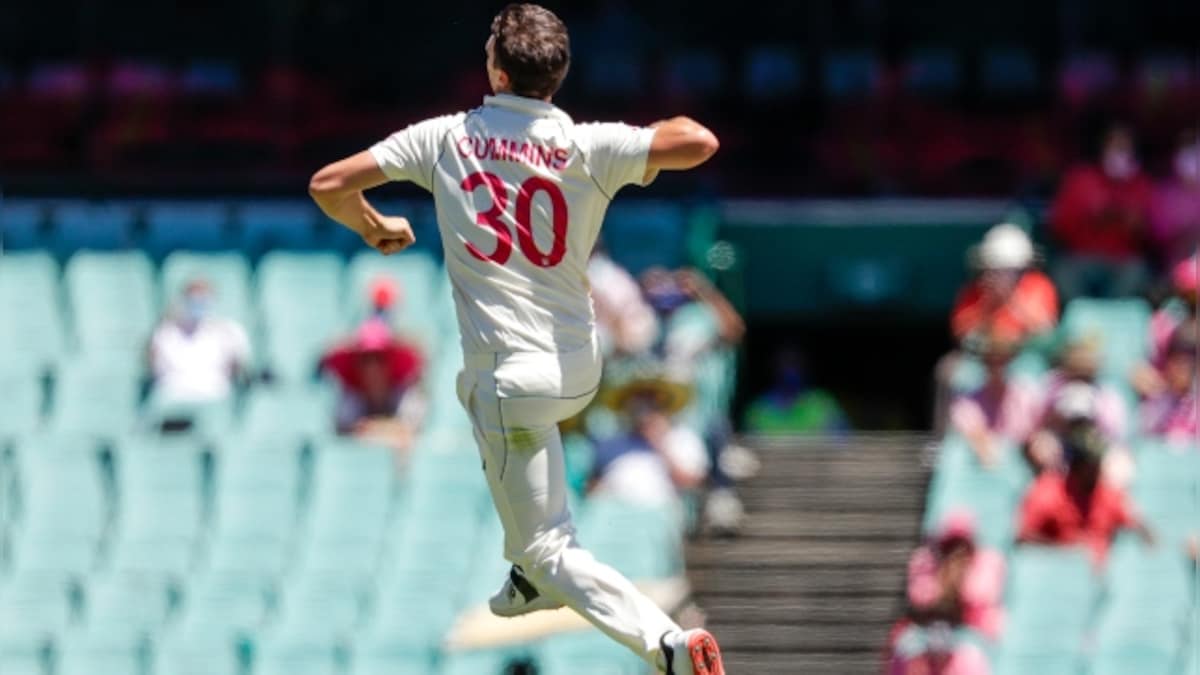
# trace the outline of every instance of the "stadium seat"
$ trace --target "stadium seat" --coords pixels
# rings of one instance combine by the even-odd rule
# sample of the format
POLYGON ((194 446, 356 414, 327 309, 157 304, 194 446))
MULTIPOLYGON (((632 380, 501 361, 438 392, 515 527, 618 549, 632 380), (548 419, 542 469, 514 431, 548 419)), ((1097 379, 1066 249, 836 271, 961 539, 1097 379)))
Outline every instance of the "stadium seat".
POLYGON ((264 357, 271 371, 279 378, 289 383, 311 379, 321 354, 341 331, 344 314, 342 310, 342 262, 337 256, 327 253, 268 253, 258 267, 258 299, 264 333, 264 357))
POLYGON ((13 540, 13 568, 34 571, 51 571, 75 574, 85 572, 91 565, 98 544, 107 526, 110 513, 97 457, 86 441, 46 436, 24 438, 17 446, 14 468, 21 487, 13 540))
MULTIPOLYGON (((74 581, 68 578, 39 572, 18 571, 7 575, 0 583, 0 644, 23 645, 23 649, 34 648, 64 631, 73 624, 76 617, 75 605, 72 598, 75 591, 74 581)), ((0 665, 3 655, 8 653, 7 648, 0 648, 0 665)))
POLYGON ((648 268, 658 266, 674 269, 684 263, 684 237, 685 227, 684 214, 678 206, 663 202, 640 202, 635 204, 615 204, 608 210, 602 229, 604 240, 612 243, 610 254, 614 260, 623 266, 633 275, 639 275, 648 268))
POLYGON ((0 250, 6 253, 14 250, 38 248, 44 247, 50 242, 44 231, 44 206, 36 202, 4 199, 0 201, 0 250))
POLYGON ((1140 299, 1106 300, 1077 298, 1067 305, 1063 314, 1060 330, 1065 339, 1073 339, 1095 337, 1102 341, 1102 373, 1119 378, 1126 378, 1134 365, 1146 357, 1149 348, 1148 331, 1151 311, 1148 304, 1140 299))
POLYGON ((124 368, 101 361, 82 360, 64 364, 59 370, 55 382, 50 428, 57 433, 68 434, 89 435, 111 439, 131 433, 136 428, 140 383, 134 374, 124 368))
POLYGON ((1159 649, 1140 647, 1124 647, 1114 648, 1105 645, 1093 658, 1090 675, 1173 675, 1186 671, 1180 671, 1177 666, 1178 662, 1175 654, 1159 649))
POLYGON ((340 670, 344 657, 342 644, 343 636, 331 633, 321 623, 309 621, 314 618, 297 614, 290 614, 254 642, 254 675, 340 675, 340 670))
POLYGON ((240 249, 256 258, 269 251, 278 250, 311 250, 317 247, 316 227, 318 213, 314 206, 305 201, 251 201, 238 207, 234 213, 234 223, 240 234, 240 249))
POLYGON ((149 260, 140 252, 122 253, 81 253, 73 256, 67 264, 64 278, 68 301, 73 314, 75 333, 83 354, 118 360, 128 364, 139 363, 144 359, 144 351, 157 315, 153 277, 149 260))
POLYGON ((583 511, 577 519, 580 541, 600 559, 632 579, 652 579, 670 577, 683 571, 683 555, 680 545, 682 538, 680 517, 668 509, 657 509, 634 506, 615 499, 592 498, 587 501, 583 511))
POLYGON ((92 203, 80 202, 60 205, 52 211, 51 219, 54 231, 53 241, 60 256, 65 257, 82 250, 111 251, 128 248, 132 245, 132 232, 134 221, 134 212, 129 206, 117 203, 92 203))
POLYGON ((151 672, 160 675, 240 675, 239 641, 228 636, 198 635, 186 631, 176 630, 157 641, 151 672))
POLYGON ((959 90, 962 84, 962 70, 960 58, 953 50, 935 47, 924 47, 914 51, 905 67, 904 78, 904 88, 912 93, 940 95, 951 94, 959 90))
POLYGON ((27 363, 0 362, 0 389, 5 395, 4 405, 0 407, 0 438, 26 435, 35 431, 40 426, 43 409, 43 384, 40 373, 27 363))
POLYGON ((153 438, 126 439, 115 454, 118 495, 118 518, 112 565, 115 571, 140 571, 163 574, 182 574, 191 566, 204 515, 203 497, 202 456, 195 445, 185 441, 169 442, 153 438))
POLYGON ((1017 509, 1022 491, 1030 476, 1016 447, 1008 446, 1001 450, 1001 461, 993 468, 984 468, 962 438, 951 435, 942 443, 934 476, 929 485, 923 528, 926 533, 934 532, 942 520, 953 510, 964 509, 975 515, 978 539, 984 544, 1005 551, 1012 545, 1017 509))
POLYGON ((370 315, 368 288, 380 277, 392 280, 399 292, 392 314, 393 326, 400 332, 418 340, 427 350, 438 345, 438 334, 427 318, 439 280, 439 268, 433 256, 423 251, 413 250, 398 256, 384 257, 373 251, 363 251, 352 259, 347 269, 348 280, 344 305, 347 309, 347 323, 353 326, 370 315))
POLYGON ((55 672, 59 675, 93 675, 100 672, 109 675, 141 675, 148 658, 149 645, 144 637, 109 631, 100 626, 67 633, 57 642, 55 648, 57 659, 55 672))
POLYGON ((251 335, 255 333, 254 317, 250 289, 250 269, 246 260, 240 253, 203 253, 175 252, 167 256, 162 265, 161 300, 163 307, 169 307, 178 301, 183 290, 189 282, 200 279, 209 282, 213 291, 212 315, 237 321, 251 335))
POLYGON ((524 644, 511 647, 445 653, 442 663, 441 675, 502 675, 515 664, 533 662, 536 672, 542 672, 536 669, 538 663, 534 651, 524 644))
POLYGON ((1079 675, 1083 663, 1082 659, 1078 654, 1070 653, 1043 653, 1035 652, 1027 653, 1002 651, 997 659, 995 668, 993 672, 997 675, 1030 675, 1035 673, 1039 675, 1079 675))
POLYGON ((160 259, 174 251, 214 251, 234 248, 234 243, 226 232, 228 213, 224 204, 205 202, 152 204, 145 213, 147 231, 144 243, 146 250, 153 256, 160 259))
POLYGON ((997 46, 985 49, 982 58, 980 78, 984 89, 994 94, 1007 95, 1034 93, 1038 85, 1038 67, 1033 56, 1026 47, 1009 47, 997 46))
POLYGON ((1099 586, 1088 552, 1081 547, 1072 548, 1020 545, 1011 556, 1007 596, 1008 615, 1002 651, 1008 654, 1054 654, 1060 656, 1076 656, 1098 599, 1099 586))
POLYGON ((325 437, 334 432, 335 401, 327 388, 316 386, 294 385, 279 387, 257 387, 250 391, 246 400, 242 419, 241 432, 251 437, 263 437, 275 435, 289 435, 299 437, 325 437))
POLYGON ((804 66, 795 49, 790 46, 765 45, 752 48, 745 59, 742 80, 744 89, 750 98, 757 100, 767 100, 792 96, 798 93, 804 81, 804 66))
POLYGON ((183 597, 183 604, 178 626, 185 634, 225 640, 256 631, 266 622, 276 594, 274 582, 264 575, 255 575, 210 568, 205 571, 189 575, 183 597))
POLYGON ((278 609, 285 621, 301 620, 334 634, 347 635, 357 630, 368 610, 368 600, 367 587, 350 576, 332 572, 317 574, 302 574, 289 578, 282 594, 278 609))
POLYGON ((66 335, 61 308, 57 263, 45 252, 9 253, 0 257, 0 315, 20 318, 0 322, 0 348, 4 361, 27 363, 43 367, 54 364, 66 350, 66 335))
POLYGON ((221 452, 216 458, 216 475, 214 519, 210 541, 208 565, 212 568, 228 571, 238 570, 256 574, 269 575, 282 573, 289 562, 295 542, 300 488, 299 445, 289 451, 283 450, 276 452, 248 451, 221 452))
POLYGON ((95 578, 89 581, 85 590, 85 625, 109 632, 122 632, 135 635, 152 633, 167 621, 173 610, 173 598, 177 593, 170 583, 161 578, 117 574, 95 578))
MULTIPOLYGON (((11 615, 0 614, 0 671, 8 675, 46 675, 49 660, 51 640, 47 635, 38 631, 27 629, 18 618, 11 615)), ((0 612, 4 612, 3 605, 0 603, 0 612)))
POLYGON ((876 93, 880 83, 881 68, 877 57, 868 51, 859 49, 847 49, 830 52, 826 55, 823 67, 823 87, 827 95, 838 99, 865 97, 876 93))
POLYGON ((187 436, 206 441, 212 441, 226 436, 236 425, 236 398, 232 396, 211 401, 185 401, 173 400, 162 397, 157 390, 152 390, 142 409, 140 429, 148 433, 164 432, 176 436, 187 436))

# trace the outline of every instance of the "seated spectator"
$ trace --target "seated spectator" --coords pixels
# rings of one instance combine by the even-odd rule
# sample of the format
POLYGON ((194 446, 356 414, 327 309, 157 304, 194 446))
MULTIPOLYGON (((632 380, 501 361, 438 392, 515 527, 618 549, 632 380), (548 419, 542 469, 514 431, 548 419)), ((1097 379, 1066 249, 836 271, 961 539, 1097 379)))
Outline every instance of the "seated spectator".
POLYGON ((650 506, 680 505, 681 494, 701 487, 709 469, 709 458, 702 439, 692 430, 673 421, 672 416, 686 404, 688 395, 685 387, 666 380, 634 380, 609 394, 607 403, 623 412, 628 429, 611 438, 601 441, 596 447, 591 492, 612 495, 632 503, 650 506))
POLYGON ((330 350, 321 359, 320 368, 331 374, 339 383, 339 397, 335 414, 335 422, 338 433, 384 444, 401 451, 409 449, 425 411, 425 400, 419 387, 423 364, 422 357, 417 349, 395 337, 388 326, 380 318, 372 318, 363 323, 351 340, 330 350))
POLYGON ((605 355, 637 355, 648 351, 658 338, 659 324, 653 308, 644 300, 638 282, 622 267, 597 248, 589 260, 587 274, 591 289, 596 318, 597 332, 605 355))
POLYGON ((1124 438, 1127 430, 1127 417, 1126 404, 1121 393, 1109 385, 1097 382, 1101 361, 1100 341, 1092 337, 1071 339, 1060 349, 1055 367, 1046 375, 1043 400, 1045 405, 1038 416, 1041 426, 1053 426, 1054 406, 1060 399, 1060 394, 1065 387, 1073 383, 1083 383, 1094 389, 1093 415, 1100 430, 1109 440, 1114 442, 1124 438))
POLYGON ((150 368, 153 375, 153 395, 157 401, 167 403, 199 404, 223 400, 229 397, 236 381, 244 372, 250 356, 250 343, 244 328, 232 320, 212 315, 213 290, 206 280, 196 278, 187 284, 177 302, 154 330, 149 345, 150 368))
POLYGON ((907 591, 911 614, 915 622, 945 621, 953 625, 966 625, 994 640, 1000 636, 1003 620, 1002 604, 1005 575, 1004 557, 997 551, 981 548, 975 543, 975 519, 968 511, 953 511, 945 517, 932 538, 914 552, 909 562, 907 591))
POLYGON ((958 346, 939 361, 936 370, 936 385, 934 419, 938 431, 946 424, 955 376, 962 365, 965 352, 978 351, 985 341, 1001 340, 1014 346, 1037 341, 1050 333, 1056 324, 1058 316, 1058 298, 1054 287, 1047 276, 1034 268, 1034 249, 1028 235, 1016 225, 1003 223, 990 228, 983 240, 969 255, 969 265, 978 272, 976 277, 960 290, 950 317, 951 331, 958 346))
POLYGON ((1109 129, 1103 138, 1097 162, 1077 167, 1066 174, 1050 209, 1051 230, 1063 250, 1054 267, 1055 281, 1064 300, 1082 296, 1121 297, 1133 296, 1142 290, 1148 280, 1148 270, 1142 258, 1144 244, 1148 234, 1148 220, 1152 188, 1149 180, 1141 171, 1135 149, 1134 137, 1128 128, 1118 125, 1109 129))
POLYGON ((959 292, 951 317, 952 333, 957 341, 968 344, 980 338, 999 338, 1014 343, 1021 343, 1045 334, 1056 326, 1058 315, 1058 296, 1053 284, 1045 274, 1033 268, 1034 249, 1028 236, 1019 226, 1003 223, 991 228, 973 254, 974 264, 979 274, 959 292))
POLYGON ((1153 541, 1151 533, 1136 514, 1125 490, 1100 479, 1103 458, 1108 448, 1108 443, 1092 421, 1073 418, 1063 438, 1063 452, 1066 470, 1050 469, 1042 472, 1027 491, 1020 506, 1017 542, 1059 545, 1081 545, 1087 547, 1096 563, 1103 564, 1112 540, 1119 529, 1134 529, 1148 544, 1153 541))
POLYGON ((1195 254, 1200 237, 1200 133, 1193 129, 1181 135, 1173 159, 1173 176, 1155 187, 1151 203, 1150 232, 1161 261, 1170 269, 1180 262, 1195 254))
POLYGON ((935 624, 927 627, 908 626, 898 637, 890 655, 885 671, 886 675, 990 675, 991 667, 987 657, 977 645, 957 637, 951 627, 945 624, 935 624))
POLYGON ((786 347, 778 351, 775 360, 775 380, 770 388, 751 403, 746 413, 746 430, 753 433, 824 433, 844 431, 847 427, 845 416, 836 400, 831 394, 822 389, 809 387, 803 356, 796 347, 786 347))
POLYGON ((651 268, 644 273, 641 280, 644 296, 664 327, 656 350, 674 376, 689 377, 700 356, 716 348, 738 345, 745 335, 745 325, 741 316, 720 291, 705 277, 693 269, 684 269, 673 272, 660 268, 651 268))
POLYGON ((1200 403, 1197 388, 1197 323, 1193 320, 1182 324, 1176 328, 1168 345, 1160 376, 1162 386, 1145 398, 1141 405, 1142 433, 1175 441, 1196 441, 1199 432, 1197 407, 1200 403))
MULTIPOLYGON (((1039 429, 1030 437, 1025 454, 1035 473, 1046 471, 1063 471, 1066 467, 1066 447, 1069 437, 1077 428, 1085 425, 1094 428, 1107 445, 1101 464, 1101 474, 1106 482, 1117 487, 1127 486, 1133 477, 1134 466, 1133 457, 1125 446, 1118 443, 1119 437, 1112 434, 1103 418, 1115 416, 1112 411, 1105 412, 1104 407, 1114 405, 1106 394, 1117 395, 1086 381, 1073 381, 1058 387, 1048 399, 1049 403, 1042 414, 1039 429)), ((1123 405, 1118 400, 1115 405, 1123 405)))
POLYGON ((1139 364, 1134 370, 1131 379, 1135 392, 1144 397, 1150 397, 1161 393, 1165 386, 1161 376, 1165 363, 1169 343, 1176 329, 1182 324, 1197 321, 1197 288, 1200 275, 1200 252, 1176 264, 1172 270, 1172 284, 1175 296, 1156 310, 1152 316, 1149 330, 1150 348, 1150 357, 1147 363, 1139 364))
POLYGON ((950 406, 949 416, 951 427, 967 440, 983 466, 994 466, 999 459, 998 453, 1004 441, 1019 444, 1024 444, 1035 430, 1042 404, 1042 394, 1037 384, 1027 378, 1011 377, 1008 373, 1008 367, 1015 353, 1015 344, 1002 338, 993 338, 983 346, 982 359, 986 369, 986 380, 977 390, 956 396, 950 406))

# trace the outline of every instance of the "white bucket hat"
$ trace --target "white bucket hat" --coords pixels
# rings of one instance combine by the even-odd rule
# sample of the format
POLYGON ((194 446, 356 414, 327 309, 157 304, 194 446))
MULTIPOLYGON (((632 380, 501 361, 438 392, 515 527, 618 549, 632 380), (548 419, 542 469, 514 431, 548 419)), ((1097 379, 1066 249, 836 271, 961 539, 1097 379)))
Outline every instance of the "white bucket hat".
POLYGON ((1024 230, 1015 224, 1003 223, 991 227, 975 250, 975 260, 981 269, 1017 269, 1027 267, 1034 261, 1034 250, 1032 242, 1024 230))

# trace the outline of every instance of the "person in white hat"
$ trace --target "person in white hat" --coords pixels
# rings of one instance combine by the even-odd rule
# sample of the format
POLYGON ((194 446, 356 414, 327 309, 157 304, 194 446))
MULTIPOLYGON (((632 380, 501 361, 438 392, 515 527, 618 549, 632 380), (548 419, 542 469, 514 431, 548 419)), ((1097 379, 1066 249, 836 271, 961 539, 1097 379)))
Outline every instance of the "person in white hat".
POLYGON ((1034 267, 1036 257, 1033 243, 1023 229, 1012 223, 1002 223, 989 228, 980 244, 968 251, 968 264, 977 274, 960 290, 950 317, 951 333, 960 346, 940 360, 936 370, 937 390, 935 405, 935 425, 939 430, 944 428, 953 382, 961 366, 964 352, 976 351, 983 343, 997 340, 1012 344, 1019 349, 1031 339, 1048 335, 1057 323, 1059 306, 1057 292, 1049 277, 1034 267))

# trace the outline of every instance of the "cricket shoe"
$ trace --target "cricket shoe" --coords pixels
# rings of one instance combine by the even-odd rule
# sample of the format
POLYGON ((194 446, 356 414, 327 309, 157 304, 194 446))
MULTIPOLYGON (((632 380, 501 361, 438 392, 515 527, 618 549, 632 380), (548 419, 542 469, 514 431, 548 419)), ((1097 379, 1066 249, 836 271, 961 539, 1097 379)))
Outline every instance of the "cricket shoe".
POLYGON ((693 629, 684 631, 675 631, 664 634, 660 641, 666 665, 666 675, 725 675, 721 654, 715 638, 707 631, 702 629, 693 629))
POLYGON ((525 577, 519 566, 513 565, 510 569, 509 576, 500 590, 489 599, 489 606, 492 613, 498 616, 510 618, 542 610, 558 609, 564 605, 539 593, 536 589, 525 577))

